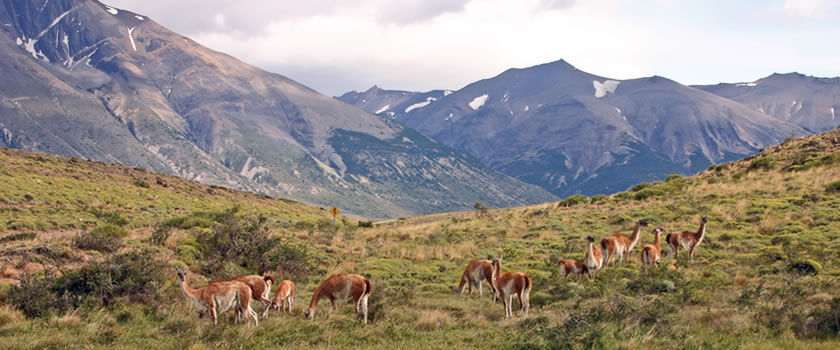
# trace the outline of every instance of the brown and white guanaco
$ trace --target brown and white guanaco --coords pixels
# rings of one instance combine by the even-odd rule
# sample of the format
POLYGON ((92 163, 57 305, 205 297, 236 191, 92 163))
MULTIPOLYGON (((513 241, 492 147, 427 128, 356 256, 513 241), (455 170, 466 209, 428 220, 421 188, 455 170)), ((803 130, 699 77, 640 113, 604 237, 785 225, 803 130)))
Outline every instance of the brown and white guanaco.
POLYGON ((308 319, 314 319, 317 306, 321 298, 328 298, 330 301, 333 312, 336 307, 336 300, 345 300, 350 298, 354 301, 356 313, 362 316, 364 325, 368 323, 368 299, 372 291, 372 283, 366 278, 357 274, 334 274, 325 279, 314 292, 310 303, 305 315, 308 319))
POLYGON ((237 277, 232 280, 244 283, 250 287, 251 289, 253 299, 258 300, 263 303, 263 304, 267 310, 271 304, 271 300, 269 299, 271 288, 275 280, 272 276, 266 274, 262 276, 256 275, 246 275, 237 277))
POLYGON ((258 317, 255 311, 251 307, 252 292, 249 286, 241 282, 235 281, 228 281, 212 282, 205 287, 201 288, 192 288, 187 284, 185 271, 179 269, 177 272, 181 289, 184 294, 198 310, 200 314, 205 312, 209 314, 214 324, 218 324, 218 315, 232 309, 236 309, 236 322, 238 322, 244 317, 253 319, 255 325, 258 325, 258 317))
POLYGON ((560 259, 558 262, 562 269, 563 277, 567 278, 570 276, 574 276, 579 277, 584 275, 587 271, 586 265, 585 265, 583 260, 571 259, 560 259))
POLYGON ((624 255, 631 253, 634 248, 638 243, 640 239, 641 228, 647 226, 647 222, 645 220, 641 220, 636 223, 633 232, 630 236, 617 232, 602 239, 600 243, 603 250, 603 266, 605 267, 609 265, 613 259, 616 256, 619 262, 624 262, 624 255))
POLYGON ((643 269, 647 267, 658 265, 661 258, 661 237, 663 230, 661 227, 657 227, 654 231, 655 239, 653 244, 648 244, 643 247, 641 255, 642 265, 643 269))
POLYGON ((586 267, 586 271, 587 275, 591 278, 601 269, 604 267, 604 262, 603 253, 600 247, 599 247, 594 243, 595 241, 594 237, 588 235, 587 240, 587 248, 584 259, 584 266, 586 267))
POLYGON ((483 294, 482 281, 486 281, 491 289, 491 293, 495 296, 494 272, 495 272, 493 263, 496 260, 481 259, 470 261, 466 267, 462 275, 459 286, 454 290, 458 293, 462 295, 467 287, 471 296, 473 287, 477 287, 481 297, 483 294))
POLYGON ((494 259, 493 264, 496 277, 495 282, 495 295, 494 300, 502 299, 505 309, 505 319, 513 318, 512 306, 513 296, 517 295, 523 315, 527 316, 530 306, 529 296, 533 285, 532 279, 526 273, 520 272, 501 272, 501 259, 494 259))
POLYGON ((695 232, 691 231, 676 232, 666 235, 666 241, 670 247, 671 250, 674 255, 674 259, 678 258, 679 249, 684 249, 688 250, 689 260, 693 260, 696 250, 705 237, 708 218, 704 216, 701 220, 699 229, 695 232))
POLYGON ((266 317, 270 309, 281 310, 285 312, 292 313, 293 308, 296 297, 296 285, 290 280, 283 280, 277 287, 275 296, 271 306, 264 311, 263 317, 266 317))

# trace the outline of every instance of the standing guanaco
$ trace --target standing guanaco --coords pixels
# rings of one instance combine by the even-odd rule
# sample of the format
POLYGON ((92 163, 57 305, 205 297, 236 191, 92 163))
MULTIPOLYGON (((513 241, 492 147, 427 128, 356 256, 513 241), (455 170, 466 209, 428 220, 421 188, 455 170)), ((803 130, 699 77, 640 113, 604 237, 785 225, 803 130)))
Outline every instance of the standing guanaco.
POLYGON ((317 306, 321 298, 329 298, 333 312, 336 307, 336 299, 345 300, 351 297, 354 302, 356 312, 363 317, 363 323, 367 325, 368 319, 368 298, 372 291, 372 283, 366 278, 357 274, 334 274, 325 279, 314 292, 310 303, 305 315, 308 319, 314 319, 317 306))
POLYGON ((283 280, 277 287, 275 296, 271 306, 264 311, 263 317, 266 317, 270 309, 286 311, 291 314, 296 297, 296 285, 290 280, 283 280))
POLYGON ((705 236, 708 219, 704 215, 701 219, 699 228, 696 232, 688 231, 669 233, 666 237, 666 241, 674 255, 674 259, 678 258, 679 249, 688 249, 689 261, 693 260, 697 248, 702 242, 705 236))
POLYGON ((604 267, 604 263, 605 259, 602 257, 603 255, 601 248, 595 245, 595 239, 591 236, 587 236, 587 248, 584 259, 584 264, 586 268, 586 273, 591 279, 600 269, 604 267))
POLYGON ((624 255, 630 253, 639 242, 640 238, 641 229, 649 224, 644 220, 640 220, 636 224, 631 236, 617 232, 602 239, 600 243, 603 250, 603 266, 608 266, 614 256, 617 257, 620 263, 624 261, 624 255))
POLYGON ((650 266, 658 265, 661 257, 661 237, 663 230, 661 227, 657 227, 654 231, 655 239, 653 244, 648 244, 644 246, 641 254, 642 266, 643 269, 650 266))
POLYGON ((493 263, 496 277, 495 282, 495 295, 494 300, 502 299, 505 309, 505 319, 513 318, 512 306, 513 298, 514 294, 518 297, 521 309, 526 317, 530 308, 529 296, 533 284, 532 280, 526 273, 520 272, 501 272, 501 260, 493 260, 493 263))
POLYGON ((462 275, 459 286, 454 290, 461 295, 468 288, 470 296, 474 286, 478 288, 479 296, 483 296, 482 281, 486 281, 489 285, 494 296, 495 296, 494 272, 495 272, 493 263, 497 260, 479 259, 481 260, 473 260, 468 263, 462 275))
POLYGON ((202 288, 192 288, 188 286, 186 279, 186 272, 179 269, 177 272, 181 289, 184 294, 201 313, 208 312, 214 324, 218 324, 218 315, 234 308, 236 309, 236 322, 238 322, 244 317, 251 317, 254 321, 255 325, 258 325, 258 317, 255 311, 251 308, 250 304, 252 296, 250 287, 242 282, 234 281, 213 282, 202 288))

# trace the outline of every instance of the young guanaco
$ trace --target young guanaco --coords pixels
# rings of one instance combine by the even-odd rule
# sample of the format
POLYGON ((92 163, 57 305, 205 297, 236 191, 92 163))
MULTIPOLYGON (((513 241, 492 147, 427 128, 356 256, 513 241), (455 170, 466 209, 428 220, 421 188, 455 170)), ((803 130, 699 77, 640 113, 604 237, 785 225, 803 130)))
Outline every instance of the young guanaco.
POLYGON ((293 308, 296 297, 296 285, 290 280, 283 280, 277 287, 274 299, 270 307, 266 308, 262 317, 266 317, 270 309, 277 310, 281 310, 285 312, 292 313, 293 308))
POLYGON ((587 273, 587 269, 584 261, 575 259, 560 259, 558 262, 562 269, 563 277, 567 278, 570 276, 574 276, 578 277, 582 276, 587 273))
POLYGON ((643 247, 641 255, 642 265, 643 269, 651 266, 658 265, 661 257, 661 237, 663 230, 662 228, 658 227, 654 230, 655 239, 653 244, 648 244, 643 247))
POLYGON ((691 231, 687 231, 670 233, 666 236, 666 241, 674 255, 674 259, 678 258, 679 249, 688 249, 689 260, 692 261, 697 249, 705 237, 708 220, 705 216, 701 218, 699 229, 695 232, 691 231))
POLYGON ((310 303, 305 315, 308 319, 314 319, 317 306, 321 298, 328 298, 330 301, 333 312, 336 307, 336 300, 345 300, 350 298, 354 301, 356 312, 362 316, 364 325, 368 323, 368 299, 372 291, 372 284, 368 279, 360 275, 354 274, 334 274, 322 282, 314 292, 310 303))
POLYGON ((529 296, 533 285, 532 279, 526 273, 520 272, 501 272, 501 260, 498 259, 493 261, 496 278, 495 283, 495 295, 494 300, 502 299, 505 309, 505 319, 513 318, 512 306, 514 294, 518 297, 521 309, 526 317, 530 308, 529 296))
POLYGON ((212 282, 205 287, 201 288, 192 288, 187 284, 185 271, 179 269, 177 272, 181 289, 184 294, 198 310, 200 314, 209 313, 214 324, 218 324, 218 315, 223 313, 231 309, 236 309, 236 322, 238 322, 243 318, 253 318, 255 325, 258 325, 258 317, 255 311, 251 307, 250 303, 252 298, 251 290, 249 286, 241 282, 235 281, 230 281, 212 282))
POLYGON ((629 236, 625 234, 617 232, 602 239, 600 243, 603 250, 603 266, 608 266, 615 256, 619 262, 623 262, 625 254, 629 254, 639 242, 640 238, 641 229, 648 225, 644 219, 637 222, 631 235, 629 236))

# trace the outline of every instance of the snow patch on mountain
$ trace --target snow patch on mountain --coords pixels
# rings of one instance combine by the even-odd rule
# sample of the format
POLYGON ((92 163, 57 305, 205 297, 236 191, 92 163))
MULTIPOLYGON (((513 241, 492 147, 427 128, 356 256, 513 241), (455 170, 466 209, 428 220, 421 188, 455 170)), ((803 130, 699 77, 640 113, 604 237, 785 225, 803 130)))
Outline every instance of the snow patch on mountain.
POLYGON ((120 11, 112 7, 108 6, 106 6, 106 11, 111 14, 114 15, 118 15, 119 12, 120 11))
POLYGON ((425 101, 413 104, 405 109, 404 113, 409 113, 414 110, 417 109, 423 108, 427 106, 438 99, 432 97, 428 97, 425 101))
POLYGON ((130 27, 132 28, 128 28, 128 34, 130 41, 130 43, 134 51, 137 51, 137 48, 132 34, 134 30, 137 27, 130 27))
POLYGON ((487 101, 489 97, 486 93, 473 99, 468 105, 471 109, 476 110, 477 110, 483 106, 484 106, 487 101))
POLYGON ((597 98, 601 98, 605 96, 610 93, 614 93, 620 84, 620 81, 610 80, 606 80, 602 83, 595 80, 593 80, 593 86, 595 90, 594 95, 597 98))
POLYGON ((389 110, 391 106, 389 105, 391 104, 386 104, 388 105, 383 106, 374 113, 375 114, 379 114, 389 110))

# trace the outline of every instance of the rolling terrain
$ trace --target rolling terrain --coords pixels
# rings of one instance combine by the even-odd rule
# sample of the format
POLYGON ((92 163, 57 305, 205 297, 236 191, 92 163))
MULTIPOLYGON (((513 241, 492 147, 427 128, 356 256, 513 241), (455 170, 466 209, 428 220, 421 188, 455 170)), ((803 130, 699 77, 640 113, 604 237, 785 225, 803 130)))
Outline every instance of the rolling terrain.
POLYGON ((305 349, 370 348, 584 349, 589 348, 668 349, 682 348, 833 349, 839 346, 837 319, 840 314, 838 241, 840 198, 840 129, 823 134, 790 140, 739 161, 714 166, 694 176, 674 176, 609 196, 574 196, 559 202, 482 212, 443 213, 373 224, 347 217, 333 224, 318 208, 219 189, 118 166, 11 151, 0 152, 1 231, 0 238, 5 286, 0 289, 0 343, 13 349, 66 348, 85 343, 87 348, 296 348, 305 349), (274 314, 258 326, 233 325, 230 312, 218 326, 197 317, 176 286, 174 267, 190 269, 190 284, 203 286, 203 280, 257 272, 259 266, 282 269, 299 284, 298 306, 292 315, 274 314), (642 233, 642 244, 651 243, 653 227, 662 226, 667 232, 696 229, 701 216, 709 216, 708 234, 693 262, 675 262, 667 256, 661 267, 641 274, 636 250, 625 265, 608 267, 593 280, 563 279, 555 262, 561 258, 582 258, 586 235, 600 237, 615 231, 629 232, 634 221, 644 218, 653 224, 642 233), (503 321, 503 308, 486 298, 453 295, 452 290, 469 259, 502 255, 504 271, 526 271, 534 280, 531 315, 503 321), (304 320, 302 312, 315 286, 327 273, 359 272, 372 278, 371 325, 363 326, 352 315, 352 305, 319 314, 315 321, 304 320), (81 243, 96 247, 83 237, 123 229, 126 233, 117 250, 77 248, 81 243), (228 255, 225 237, 263 253, 228 255))
POLYGON ((54 0, 50 1, 2 0, 0 8, 0 147, 16 148, 135 166, 200 182, 332 206, 370 217, 388 217, 470 208, 477 200, 494 207, 535 203, 553 199, 552 194, 486 168, 482 164, 402 126, 323 95, 284 76, 263 71, 224 54, 206 48, 157 24, 153 19, 92 0, 54 0))

